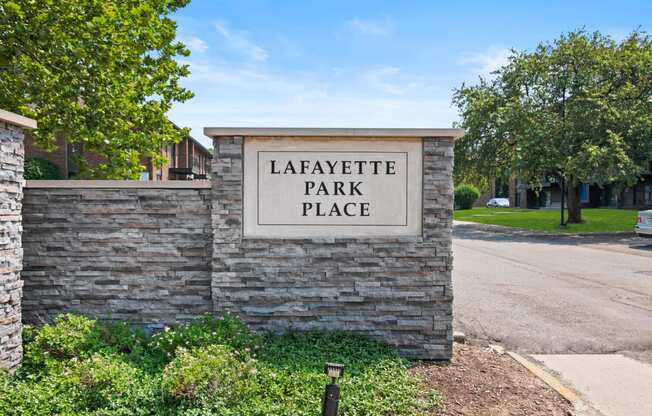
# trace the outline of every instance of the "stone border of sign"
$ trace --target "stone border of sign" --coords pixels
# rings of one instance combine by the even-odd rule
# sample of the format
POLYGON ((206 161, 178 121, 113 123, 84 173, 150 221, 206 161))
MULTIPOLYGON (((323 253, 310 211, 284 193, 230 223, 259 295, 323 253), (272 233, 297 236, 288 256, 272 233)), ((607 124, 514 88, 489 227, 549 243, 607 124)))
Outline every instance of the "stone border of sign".
POLYGON ((448 360, 452 354, 452 263, 451 240, 453 200, 452 172, 454 139, 462 135, 462 129, 365 129, 205 128, 205 134, 214 138, 213 179, 213 206, 212 210, 214 235, 213 254, 212 295, 215 311, 228 310, 239 315, 253 328, 274 331, 319 329, 356 331, 381 339, 396 347, 405 356, 423 359, 448 360), (423 139, 422 232, 417 236, 353 238, 293 238, 273 239, 243 238, 243 147, 248 137, 275 139, 281 137, 321 137, 341 140, 363 137, 423 139))

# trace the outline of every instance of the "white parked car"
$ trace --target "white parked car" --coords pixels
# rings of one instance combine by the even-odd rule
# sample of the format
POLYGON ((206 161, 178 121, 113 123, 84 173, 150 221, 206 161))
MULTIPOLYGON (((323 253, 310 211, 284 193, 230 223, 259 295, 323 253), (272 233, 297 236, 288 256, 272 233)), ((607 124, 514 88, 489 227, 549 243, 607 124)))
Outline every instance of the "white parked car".
POLYGON ((486 206, 489 208, 509 208, 510 206, 509 199, 505 198, 492 198, 487 202, 486 206))
POLYGON ((635 226, 635 231, 639 237, 643 237, 652 238, 652 210, 645 211, 639 211, 637 219, 637 223, 635 226))

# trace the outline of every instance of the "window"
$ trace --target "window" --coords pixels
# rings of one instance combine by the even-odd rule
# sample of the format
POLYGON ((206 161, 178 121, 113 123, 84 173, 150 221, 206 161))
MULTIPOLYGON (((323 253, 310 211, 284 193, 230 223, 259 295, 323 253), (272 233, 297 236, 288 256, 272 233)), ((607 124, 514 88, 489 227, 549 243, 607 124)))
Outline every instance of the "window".
POLYGON ((171 168, 176 168, 176 150, 177 146, 176 144, 172 144, 171 148, 170 165, 171 168))
POLYGON ((645 188, 645 203, 648 205, 652 205, 652 185, 646 185, 645 188))
POLYGON ((583 203, 588 203, 590 198, 589 188, 589 184, 583 182, 580 186, 580 202, 583 203))

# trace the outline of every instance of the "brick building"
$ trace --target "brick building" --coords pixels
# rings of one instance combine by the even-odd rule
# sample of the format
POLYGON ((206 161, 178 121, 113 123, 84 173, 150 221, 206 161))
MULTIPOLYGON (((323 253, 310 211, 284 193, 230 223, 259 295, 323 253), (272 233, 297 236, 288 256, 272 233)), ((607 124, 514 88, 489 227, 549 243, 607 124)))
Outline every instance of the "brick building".
MULTIPOLYGON (((209 177, 210 169, 211 153, 195 139, 188 135, 180 143, 161 146, 161 154, 169 161, 161 167, 155 167, 150 158, 142 157, 141 162, 145 169, 141 173, 140 180, 182 180, 205 179, 209 177)), ((81 153, 86 161, 92 166, 103 162, 103 158, 90 152, 85 152, 80 143, 67 143, 64 138, 59 139, 56 150, 52 152, 44 151, 36 145, 32 136, 26 133, 25 138, 25 158, 35 157, 51 161, 58 167, 61 179, 70 179, 76 177, 78 170, 73 161, 72 156, 81 153)))

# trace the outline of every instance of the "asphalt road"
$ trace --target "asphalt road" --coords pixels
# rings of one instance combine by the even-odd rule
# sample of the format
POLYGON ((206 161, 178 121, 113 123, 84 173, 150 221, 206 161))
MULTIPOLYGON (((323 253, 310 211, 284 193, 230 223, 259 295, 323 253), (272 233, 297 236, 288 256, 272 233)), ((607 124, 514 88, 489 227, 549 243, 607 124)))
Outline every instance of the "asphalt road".
POLYGON ((643 361, 652 362, 652 245, 644 245, 631 238, 598 237, 584 238, 523 236, 485 231, 476 225, 455 225, 453 246, 454 252, 454 296, 455 330, 464 331, 468 338, 502 344, 509 349, 527 353, 596 353, 621 352, 643 361))

